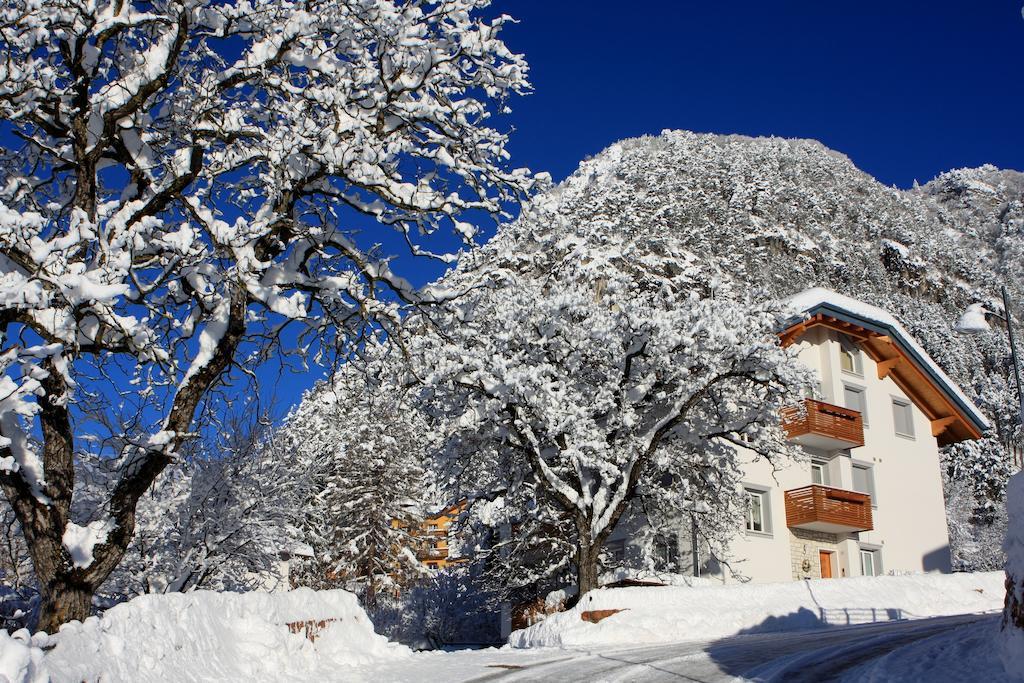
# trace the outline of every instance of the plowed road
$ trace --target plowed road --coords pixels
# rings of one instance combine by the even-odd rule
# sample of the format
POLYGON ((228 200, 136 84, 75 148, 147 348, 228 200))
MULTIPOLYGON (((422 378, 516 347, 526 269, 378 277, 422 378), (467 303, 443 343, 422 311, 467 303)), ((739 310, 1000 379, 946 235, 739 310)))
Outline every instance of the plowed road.
POLYGON ((750 679, 760 681, 815 682, 835 680, 851 669, 897 648, 980 619, 998 619, 977 614, 916 620, 892 622, 800 632, 741 635, 710 642, 694 642, 602 650, 549 650, 550 657, 522 663, 491 664, 495 672, 468 679, 474 681, 583 681, 590 683, 610 681, 686 681, 705 683, 750 679))

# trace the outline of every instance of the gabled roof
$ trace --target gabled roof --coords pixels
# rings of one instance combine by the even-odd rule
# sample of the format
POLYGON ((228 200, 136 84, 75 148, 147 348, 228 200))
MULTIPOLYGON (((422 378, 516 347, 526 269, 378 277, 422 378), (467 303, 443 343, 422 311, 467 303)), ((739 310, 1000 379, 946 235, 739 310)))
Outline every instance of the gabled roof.
POLYGON ((855 340, 876 363, 879 379, 889 376, 931 421, 933 434, 941 446, 969 439, 978 439, 990 426, 984 415, 911 336, 893 315, 882 309, 824 288, 813 288, 790 297, 783 302, 800 313, 786 324, 780 335, 784 346, 794 342, 808 329, 818 326, 834 329, 855 340))

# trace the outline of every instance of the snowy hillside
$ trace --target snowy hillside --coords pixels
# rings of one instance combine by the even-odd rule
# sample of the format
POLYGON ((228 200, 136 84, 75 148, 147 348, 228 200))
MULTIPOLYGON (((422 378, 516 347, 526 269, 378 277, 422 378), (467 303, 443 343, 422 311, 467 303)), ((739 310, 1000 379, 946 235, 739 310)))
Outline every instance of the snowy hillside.
MULTIPOLYGON (((814 141, 707 135, 672 130, 659 136, 622 141, 580 165, 578 172, 536 203, 540 209, 504 231, 497 240, 529 241, 541 222, 551 224, 552 215, 577 225, 597 225, 644 240, 671 240, 703 259, 726 278, 765 287, 779 296, 822 285, 859 298, 878 298, 912 326, 927 327, 925 320, 937 316, 948 326, 948 313, 959 312, 977 296, 988 295, 1024 244, 1024 174, 990 168, 949 172, 920 188, 907 191, 886 187, 856 168, 849 159, 814 141)), ((1014 287, 1020 291, 1020 274, 1011 272, 1014 287)))
POLYGON ((542 211, 530 214, 498 236, 497 241, 527 242, 556 217, 578 225, 599 225, 641 240, 673 240, 731 279, 761 285, 782 296, 816 285, 864 298, 881 297, 899 315, 913 317, 921 304, 958 312, 979 295, 988 293, 1024 243, 1024 174, 990 168, 949 172, 920 188, 907 191, 886 187, 856 168, 849 159, 814 141, 707 135, 672 130, 659 136, 622 141, 582 164, 576 173, 534 204, 542 211))

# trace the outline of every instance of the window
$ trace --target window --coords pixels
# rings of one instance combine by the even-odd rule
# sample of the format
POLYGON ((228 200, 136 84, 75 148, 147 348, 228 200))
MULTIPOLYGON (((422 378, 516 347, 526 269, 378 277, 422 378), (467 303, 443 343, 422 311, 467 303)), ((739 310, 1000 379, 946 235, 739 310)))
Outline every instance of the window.
POLYGON ((812 461, 811 466, 811 473, 812 483, 827 486, 829 483, 827 464, 820 461, 812 461))
POLYGON ((861 354, 859 348, 852 342, 844 338, 840 339, 840 366, 842 371, 860 376, 863 375, 863 371, 861 354))
POLYGON ((747 488, 745 492, 747 506, 746 515, 746 531, 771 534, 770 519, 769 496, 767 490, 747 488))
POLYGON ((905 400, 894 398, 892 402, 893 404, 894 428, 897 435, 909 437, 914 437, 913 417, 913 411, 912 404, 905 400))
POLYGON ((870 495, 872 506, 876 505, 873 474, 873 468, 869 465, 854 464, 852 470, 853 487, 854 491, 870 495))
POLYGON ((851 385, 844 385, 844 406, 850 409, 860 411, 863 423, 866 427, 868 423, 868 418, 866 408, 866 394, 864 388, 851 385))
POLYGON ((678 539, 674 534, 670 535, 658 534, 654 540, 654 564, 656 569, 662 571, 670 571, 676 568, 678 561, 679 554, 678 539))
POLYGON ((879 576, 881 573, 880 552, 877 550, 860 548, 861 570, 863 576, 879 576))

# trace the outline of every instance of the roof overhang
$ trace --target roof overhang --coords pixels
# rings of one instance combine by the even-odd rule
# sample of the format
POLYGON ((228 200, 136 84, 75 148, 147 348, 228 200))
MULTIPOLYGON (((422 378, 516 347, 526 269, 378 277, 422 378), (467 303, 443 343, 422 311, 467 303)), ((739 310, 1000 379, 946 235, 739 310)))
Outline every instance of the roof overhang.
POLYGON ((876 364, 878 377, 882 379, 888 377, 918 406, 931 422, 932 432, 941 446, 967 440, 979 439, 989 427, 986 418, 891 315, 873 307, 826 290, 810 290, 789 300, 803 314, 787 322, 779 336, 784 346, 794 343, 807 331, 816 327, 824 327, 837 330, 855 341, 876 364))

